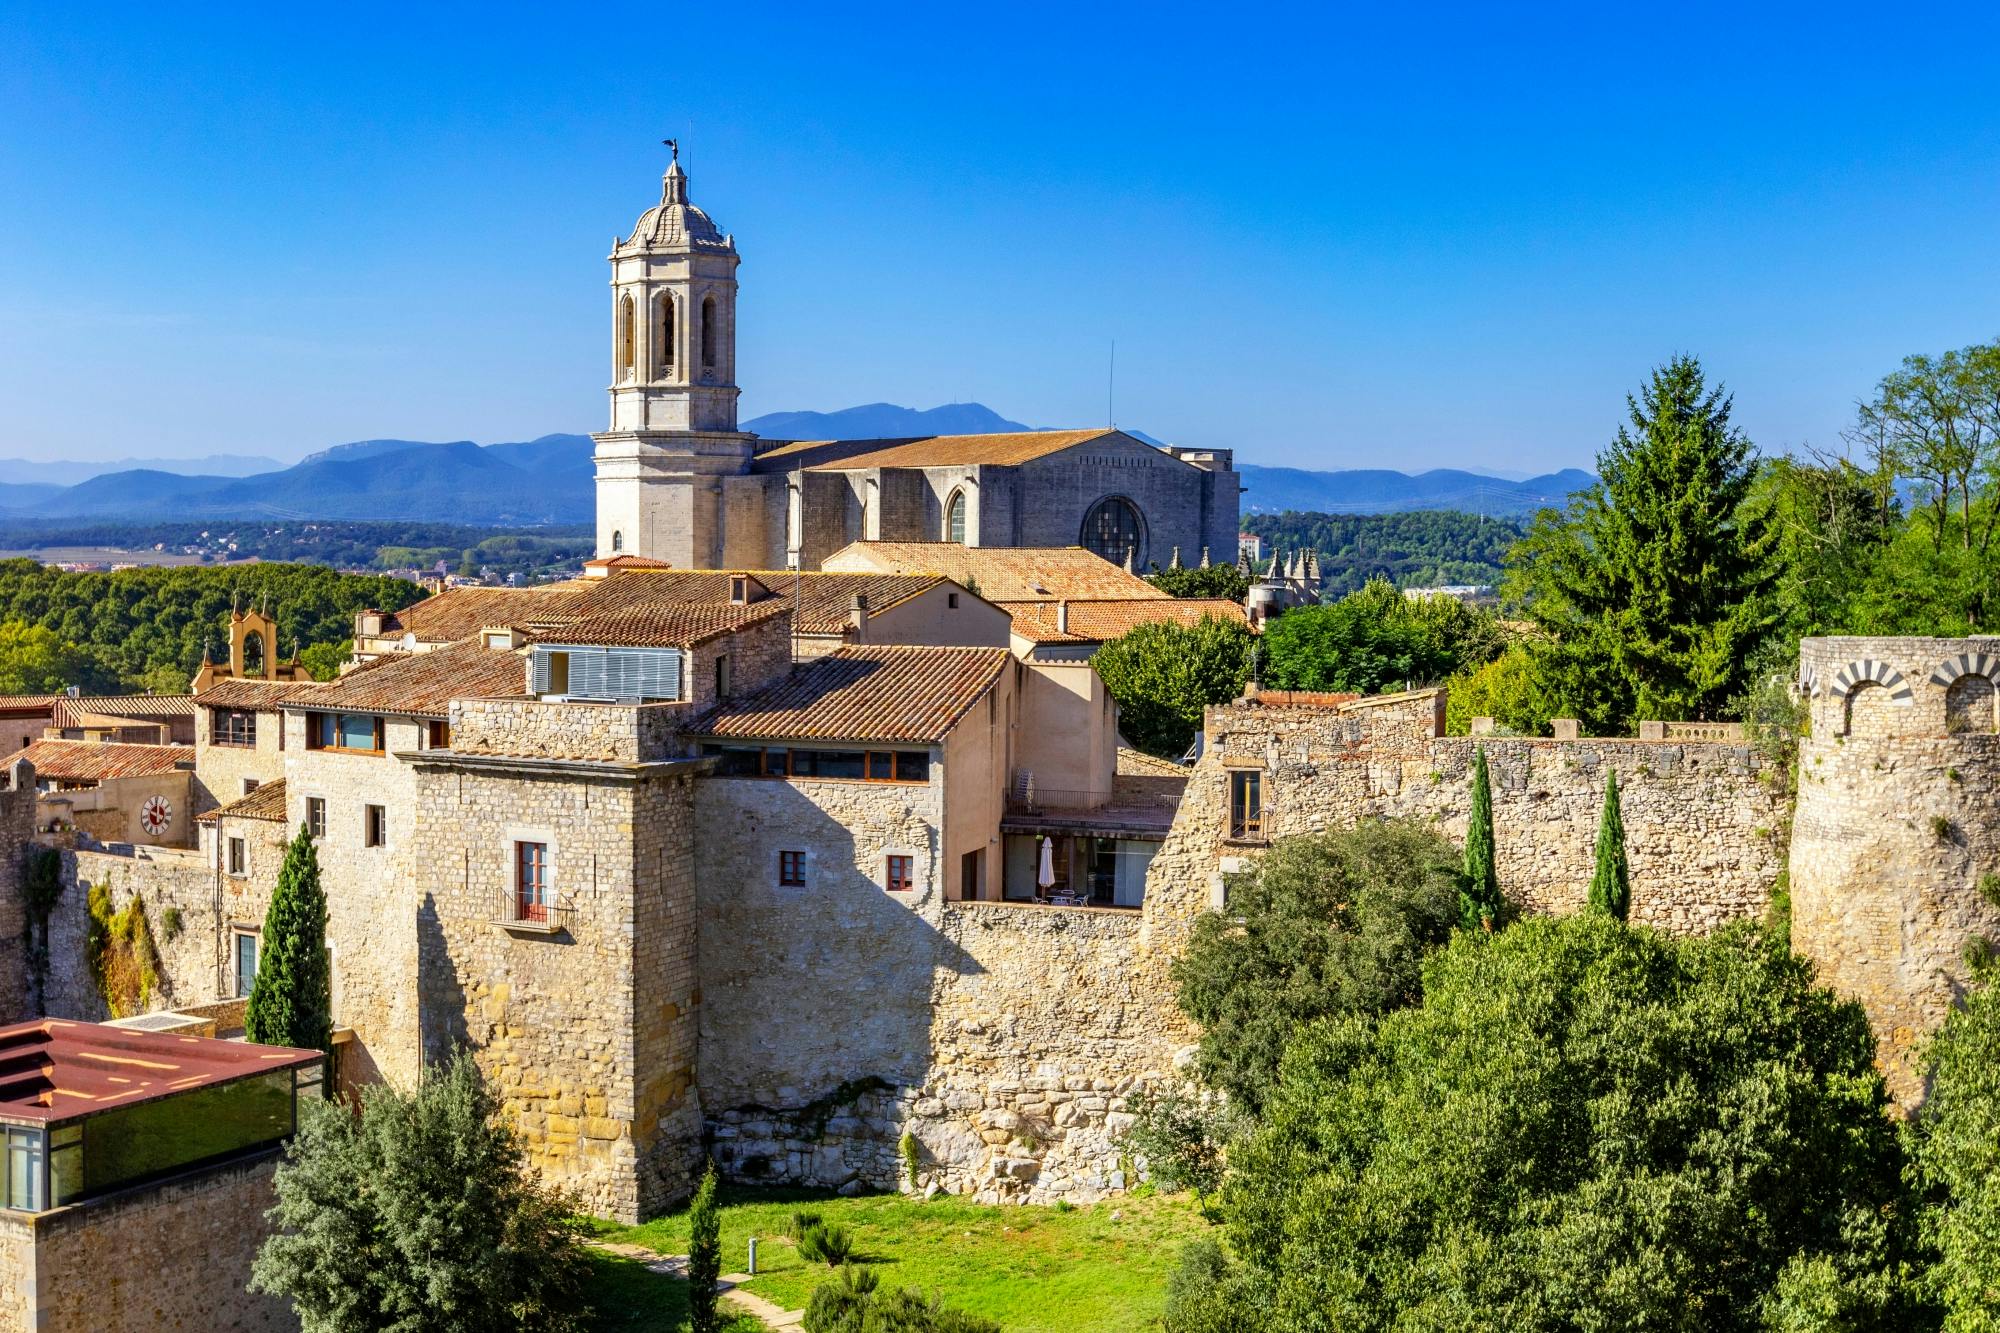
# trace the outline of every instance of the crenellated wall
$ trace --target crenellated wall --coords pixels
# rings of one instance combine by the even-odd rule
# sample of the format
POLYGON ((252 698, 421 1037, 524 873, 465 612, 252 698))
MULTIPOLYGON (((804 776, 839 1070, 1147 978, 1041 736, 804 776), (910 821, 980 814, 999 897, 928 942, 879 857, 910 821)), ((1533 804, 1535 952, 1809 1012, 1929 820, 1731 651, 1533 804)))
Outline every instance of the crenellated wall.
POLYGON ((1816 961, 1822 979, 1864 1004, 1877 1035, 1879 1063, 1899 1104, 1915 1106, 1924 1092, 1912 1057, 1922 1036, 1936 1027, 1968 982, 1966 949, 1978 937, 2000 944, 2000 734, 1996 734, 1995 681, 2000 678, 2000 638, 1823 638, 1801 643, 1799 682, 1810 702, 1811 734, 1802 747, 1791 857, 1793 946, 1816 961))

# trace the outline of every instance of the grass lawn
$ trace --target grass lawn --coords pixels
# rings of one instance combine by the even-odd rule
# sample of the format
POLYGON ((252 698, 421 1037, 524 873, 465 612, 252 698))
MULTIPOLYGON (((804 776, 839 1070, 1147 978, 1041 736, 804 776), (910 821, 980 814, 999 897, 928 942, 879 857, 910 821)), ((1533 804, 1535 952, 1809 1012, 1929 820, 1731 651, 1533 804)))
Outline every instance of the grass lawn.
MULTIPOLYGON (((1185 1241, 1208 1230, 1187 1198, 1124 1199, 1066 1210, 1040 1206, 985 1206, 942 1195, 928 1202, 896 1194, 843 1198, 792 1191, 725 1190, 722 1199, 723 1271, 740 1272, 745 1266, 749 1236, 759 1237, 759 1276, 745 1287, 788 1309, 802 1309, 815 1285, 830 1278, 832 1269, 803 1262, 783 1236, 794 1210, 808 1210, 851 1232, 856 1260, 874 1270, 885 1287, 911 1286, 999 1322, 1007 1333, 1111 1333, 1155 1329, 1163 1306, 1166 1280, 1185 1241)), ((633 1228, 600 1223, 602 1238, 645 1246, 660 1253, 685 1254, 689 1239, 684 1211, 633 1228)))
MULTIPOLYGON (((594 1329, 599 1333, 681 1333, 686 1330, 688 1315, 687 1288, 685 1281, 650 1272, 639 1261, 591 1251, 592 1270, 589 1292, 597 1307, 594 1329)), ((747 1316, 733 1316, 725 1304, 723 1333, 765 1333, 765 1324, 747 1316)))

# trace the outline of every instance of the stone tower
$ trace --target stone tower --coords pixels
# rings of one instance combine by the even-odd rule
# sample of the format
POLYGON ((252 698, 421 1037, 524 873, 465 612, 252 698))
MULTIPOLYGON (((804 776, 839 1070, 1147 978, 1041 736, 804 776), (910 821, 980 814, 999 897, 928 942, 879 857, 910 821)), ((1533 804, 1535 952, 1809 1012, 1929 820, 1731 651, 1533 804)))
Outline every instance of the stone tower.
POLYGON ((1865 1006, 1878 1039, 1878 1059, 1891 1092, 1906 1109, 1923 1100, 1922 1080, 1912 1058, 1923 1036, 1938 1026, 1969 980, 1968 946, 1979 940, 2000 946, 2000 642, 1993 639, 1819 638, 1802 642, 1799 684, 1811 703, 1811 733, 1802 745, 1790 858, 1793 945, 1816 963, 1821 980, 1865 1006))
POLYGON ((661 203, 642 214, 628 239, 615 240, 611 255, 612 370, 610 428, 596 437, 597 555, 641 555, 682 567, 712 567, 721 563, 723 535, 722 479, 747 474, 754 437, 738 431, 735 373, 736 247, 690 199, 677 149, 663 180, 661 203))

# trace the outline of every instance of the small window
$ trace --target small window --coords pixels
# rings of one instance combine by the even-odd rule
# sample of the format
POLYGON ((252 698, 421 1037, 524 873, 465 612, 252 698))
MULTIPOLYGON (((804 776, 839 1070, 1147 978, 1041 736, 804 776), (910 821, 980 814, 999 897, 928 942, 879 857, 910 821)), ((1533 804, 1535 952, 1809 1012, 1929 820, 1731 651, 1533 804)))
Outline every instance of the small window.
POLYGON ((730 599, 733 604, 747 604, 749 600, 749 579, 747 575, 739 574, 733 574, 730 580, 730 599))
POLYGON ((565 695, 569 692, 570 666, 570 655, 566 652, 550 652, 546 654, 547 668, 547 693, 551 695, 565 695))
POLYGON ((241 778, 241 795, 247 796, 258 788, 261 784, 259 778, 241 778))
POLYGON ((909 855, 893 854, 886 857, 885 888, 891 892, 911 892, 914 887, 913 864, 915 859, 909 855))
POLYGON ((239 998, 247 997, 250 993, 258 967, 259 959, 259 936, 255 932, 238 930, 232 936, 235 976, 235 995, 239 998))
POLYGON ((308 797, 306 801, 306 823, 311 837, 318 839, 324 838, 326 833, 326 802, 324 798, 308 797))
POLYGON ((704 297, 701 308, 701 328, 700 332, 701 362, 704 369, 714 369, 717 364, 717 307, 713 296, 704 297))
POLYGON ((725 653, 717 655, 714 665, 714 680, 715 698, 719 701, 725 701, 731 697, 732 689, 730 656, 725 653))
POLYGON ((227 874, 240 877, 247 874, 247 844, 243 837, 231 836, 226 841, 227 863, 227 874))
POLYGON ((623 545, 622 530, 614 530, 611 537, 610 549, 615 554, 623 551, 623 545))
POLYGON ((384 806, 368 803, 364 808, 364 846, 372 848, 384 846, 386 840, 386 810, 384 806))
POLYGON ((948 609, 956 610, 959 606, 959 595, 954 592, 947 594, 947 605, 948 609))
POLYGON ((253 710, 217 709, 211 713, 211 743, 217 745, 252 747, 256 744, 256 714, 253 710))
POLYGON ((547 843, 523 841, 515 843, 515 906, 517 919, 524 921, 546 921, 549 901, 549 857, 547 843))
POLYGON ((804 852, 794 850, 784 850, 779 853, 779 883, 781 887, 801 888, 805 886, 804 852))
POLYGON ((1261 796, 1261 771, 1254 769, 1238 769, 1230 772, 1231 838, 1242 840, 1256 840, 1263 836, 1263 814, 1261 796))
POLYGON ((447 720, 433 719, 427 723, 427 748, 438 749, 445 749, 450 747, 450 725, 447 720))

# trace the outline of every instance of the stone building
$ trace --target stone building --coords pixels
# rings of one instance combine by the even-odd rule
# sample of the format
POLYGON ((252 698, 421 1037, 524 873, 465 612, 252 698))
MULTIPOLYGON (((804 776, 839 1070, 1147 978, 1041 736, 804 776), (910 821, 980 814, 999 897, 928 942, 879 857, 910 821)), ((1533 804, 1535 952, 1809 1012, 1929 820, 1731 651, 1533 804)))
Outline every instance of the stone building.
POLYGON ((660 203, 642 214, 630 235, 614 241, 611 254, 612 373, 610 427, 596 437, 598 556, 637 555, 681 568, 818 569, 825 558, 855 540, 944 541, 983 547, 1082 545, 1122 565, 1166 564, 1172 549, 1227 551, 1236 537, 1240 490, 1229 451, 1156 447, 1113 429, 863 441, 765 441, 738 429, 736 359, 737 247, 688 196, 687 177, 676 159, 664 177, 660 203))
POLYGON ((224 680, 307 681, 311 677, 299 660, 296 643, 290 660, 280 657, 276 621, 259 608, 246 611, 233 610, 230 618, 227 660, 221 663, 212 661, 205 645, 203 660, 192 682, 192 692, 199 693, 224 680))
POLYGON ((195 753, 190 746, 42 739, 17 753, 34 768, 40 796, 36 818, 40 829, 72 829, 99 842, 178 847, 193 845, 195 753))

